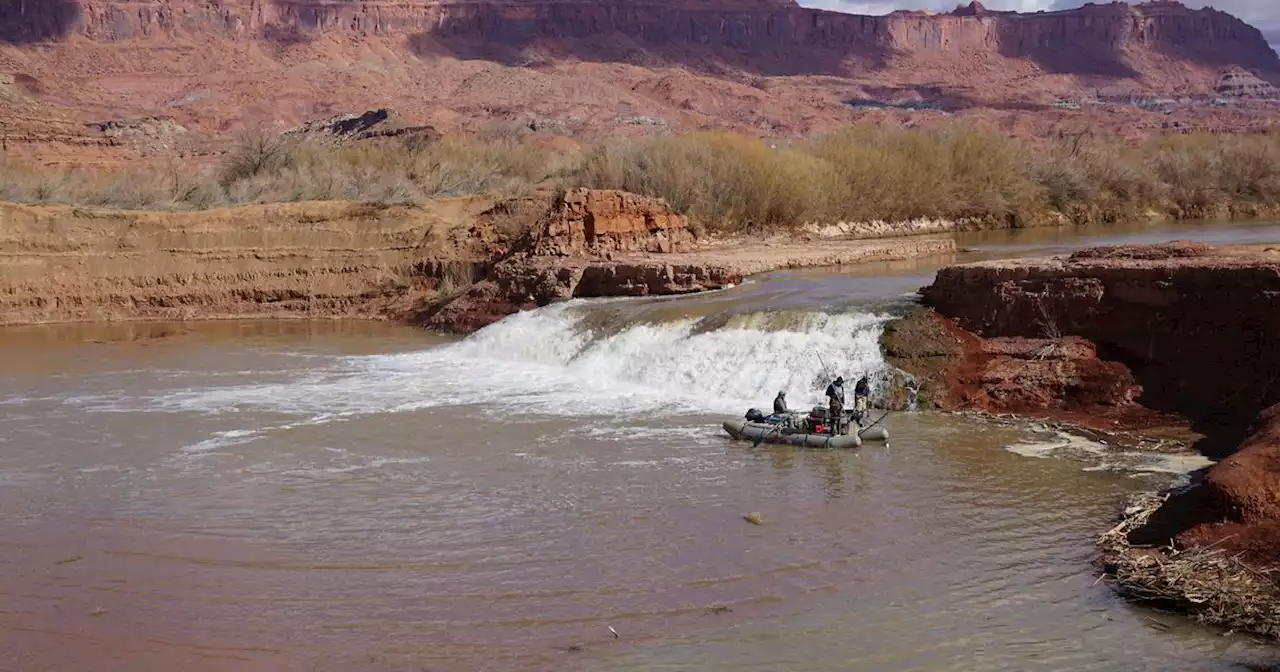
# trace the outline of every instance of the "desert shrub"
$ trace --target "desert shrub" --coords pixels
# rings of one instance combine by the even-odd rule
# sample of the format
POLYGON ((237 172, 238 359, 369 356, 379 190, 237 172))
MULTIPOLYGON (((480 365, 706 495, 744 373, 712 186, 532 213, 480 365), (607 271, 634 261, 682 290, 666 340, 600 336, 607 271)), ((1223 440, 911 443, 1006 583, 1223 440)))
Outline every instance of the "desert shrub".
POLYGON ((257 144, 251 144, 244 154, 233 153, 229 163, 234 179, 224 180, 223 187, 232 203, 316 200, 365 200, 383 202, 401 202, 436 197, 495 192, 513 195, 547 178, 556 165, 533 144, 517 137, 450 136, 433 143, 421 143, 413 140, 385 139, 343 144, 307 140, 284 146, 278 153, 262 152, 257 144), (245 167, 265 165, 253 171, 245 167))
POLYGON ((253 203, 316 200, 346 200, 387 203, 484 193, 518 197, 541 185, 615 188, 663 198, 702 227, 726 232, 783 230, 812 222, 937 219, 976 219, 1015 225, 1057 211, 1076 223, 1113 222, 1153 209, 1181 217, 1263 213, 1280 206, 1280 136, 1177 135, 1134 144, 1085 133, 1024 141, 958 124, 929 130, 848 126, 814 137, 786 142, 724 132, 697 132, 601 141, 581 151, 573 141, 502 126, 471 135, 451 135, 431 142, 415 137, 339 142, 248 133, 221 159, 197 161, 177 156, 125 166, 42 166, 12 158, 0 159, 0 199, 28 203, 63 203, 134 209, 195 209, 253 203))
POLYGON ((789 227, 812 221, 853 220, 901 220, 928 217, 1012 219, 1032 210, 1041 199, 1039 188, 1027 174, 1027 154, 1014 140, 971 131, 921 132, 913 131, 885 132, 867 128, 848 128, 791 146, 725 133, 700 133, 605 144, 589 156, 573 179, 588 186, 621 189, 661 197, 696 220, 719 230, 789 227))
POLYGON ((604 143, 586 157, 581 168, 565 177, 566 182, 590 187, 619 189, 662 198, 703 226, 716 230, 759 230, 793 226, 830 216, 841 192, 833 167, 821 158, 790 148, 778 147, 760 139, 726 133, 704 132, 604 143))
POLYGON ((909 130, 886 132, 864 127, 849 127, 811 141, 808 150, 836 167, 837 175, 849 196, 841 206, 842 215, 853 220, 905 220, 926 217, 1015 219, 1033 210, 1041 199, 1040 189, 1028 174, 1028 156, 1025 148, 1010 138, 961 127, 927 131, 909 130))
POLYGON ((1151 158, 1151 167, 1157 179, 1165 185, 1169 205, 1176 214, 1192 217, 1200 217, 1224 214, 1233 210, 1280 204, 1280 139, 1270 135, 1230 136, 1200 134, 1160 138, 1147 144, 1145 151, 1151 158))
POLYGON ((1103 138, 1090 138, 1048 143, 1033 154, 1033 174, 1043 189, 1046 201, 1052 208, 1078 223, 1110 223, 1137 216, 1139 212, 1160 202, 1165 189, 1150 169, 1144 153, 1103 138))

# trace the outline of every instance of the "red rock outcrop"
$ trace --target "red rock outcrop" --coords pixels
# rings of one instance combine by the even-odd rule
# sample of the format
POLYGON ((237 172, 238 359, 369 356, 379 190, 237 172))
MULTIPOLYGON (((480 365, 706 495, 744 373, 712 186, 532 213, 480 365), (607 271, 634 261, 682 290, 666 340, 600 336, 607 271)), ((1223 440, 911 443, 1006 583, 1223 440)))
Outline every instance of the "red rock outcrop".
MULTIPOLYGON (((1280 348, 1275 347, 1280 328, 1280 247, 1260 245, 1220 247, 1176 241, 1170 244, 1092 248, 1067 256, 1028 260, 984 262, 941 269, 932 285, 922 290, 923 301, 940 315, 890 328, 888 343, 927 362, 928 349, 913 345, 911 336, 933 330, 935 366, 924 373, 935 376, 942 404, 955 404, 955 396, 971 389, 985 400, 988 410, 1070 409, 1073 385, 1055 388, 1055 381, 1075 380, 1090 390, 1110 390, 1094 408, 1129 409, 1110 417, 1130 419, 1155 409, 1189 418, 1208 434, 1205 451, 1228 456, 1209 470, 1203 485, 1169 499, 1130 539, 1136 544, 1161 545, 1174 539, 1183 546, 1213 547, 1241 553, 1256 564, 1280 565, 1280 367, 1280 348), (1075 371, 1049 368, 1048 382, 1024 375, 1009 389, 1010 376, 992 374, 993 355, 1004 353, 1011 339, 1041 338, 1079 350, 1068 357, 1075 371), (1097 348, 1092 353, 1079 338, 1089 339, 1097 348)), ((996 363, 998 373, 1010 363, 996 363)))
POLYGON ((533 247, 533 254, 552 256, 590 256, 607 255, 617 252, 654 252, 667 253, 685 250, 694 243, 694 238, 686 217, 673 211, 665 201, 619 191, 578 188, 566 191, 558 198, 537 229, 539 235, 533 247))
POLYGON ((436 330, 465 333, 474 331, 510 314, 570 298, 671 295, 724 288, 739 283, 748 275, 783 268, 826 266, 877 260, 896 260, 954 252, 954 241, 947 239, 863 240, 825 241, 820 245, 723 242, 719 245, 697 244, 685 218, 661 200, 613 190, 573 189, 559 195, 536 221, 532 234, 519 242, 486 276, 455 299, 420 317, 420 323, 436 330))
POLYGON ((886 326, 882 342, 888 362, 912 374, 921 385, 921 400, 942 409, 1020 415, 1069 421, 1077 425, 1109 430, 1120 424, 1126 428, 1177 425, 1177 419, 1135 403, 1143 389, 1126 365, 1099 358, 1095 343, 1076 336, 1045 338, 1005 337, 981 338, 957 326, 952 321, 929 309, 918 309, 886 326))
POLYGON ((1280 567, 1280 404, 1266 410, 1260 415, 1253 432, 1236 453, 1224 459, 1210 470, 1201 488, 1207 514, 1198 517, 1207 521, 1196 525, 1178 535, 1177 540, 1185 546, 1221 547, 1230 552, 1245 553, 1253 562, 1280 567))
POLYGON ((653 252, 666 254, 690 246, 694 239, 685 217, 673 211, 665 201, 614 190, 573 189, 560 193, 534 226, 531 234, 514 252, 496 264, 488 276, 426 319, 425 325, 442 331, 467 332, 476 330, 512 313, 575 297, 632 296, 674 294, 715 289, 741 280, 741 276, 703 266, 648 262, 616 263, 607 259, 617 252, 653 252))
POLYGON ((1162 245, 1085 249, 1067 257, 982 263, 940 269, 934 283, 923 291, 923 301, 967 330, 985 337, 1075 335, 1093 341, 1105 359, 1121 362, 1131 368, 1144 389, 1140 402, 1152 408, 1181 413, 1198 421, 1237 424, 1247 421, 1262 409, 1280 401, 1280 348, 1274 347, 1274 336, 1280 333, 1280 247, 1212 247, 1194 242, 1162 245))

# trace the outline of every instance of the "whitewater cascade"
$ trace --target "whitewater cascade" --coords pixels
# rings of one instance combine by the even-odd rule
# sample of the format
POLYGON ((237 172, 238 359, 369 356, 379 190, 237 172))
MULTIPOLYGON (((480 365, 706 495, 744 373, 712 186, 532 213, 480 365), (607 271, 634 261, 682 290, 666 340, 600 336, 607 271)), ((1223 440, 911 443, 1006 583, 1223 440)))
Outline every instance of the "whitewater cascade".
POLYGON ((787 391, 790 405, 800 408, 824 402, 823 393, 827 380, 823 364, 834 375, 844 375, 850 389, 859 375, 883 371, 885 365, 878 342, 882 327, 890 316, 865 313, 834 314, 792 311, 760 312, 653 323, 635 323, 597 329, 582 329, 585 305, 564 304, 514 315, 456 345, 455 354, 482 361, 502 362, 513 369, 527 363, 554 368, 587 385, 616 385, 619 391, 647 391, 665 399, 682 401, 688 409, 740 413, 749 405, 769 405, 778 390, 787 391))
POLYGON ((601 319, 591 301, 570 301, 510 316, 458 342, 409 353, 332 358, 316 367, 270 383, 234 384, 212 380, 208 386, 166 391, 150 398, 108 402, 111 406, 218 413, 252 410, 302 415, 318 422, 345 416, 402 412, 441 406, 498 405, 503 413, 575 416, 620 416, 660 413, 725 413, 737 416, 752 406, 768 410, 777 391, 786 390, 790 407, 801 409, 824 403, 825 367, 846 378, 849 395, 858 376, 870 372, 875 386, 887 371, 878 343, 883 325, 891 316, 860 312, 833 314, 809 311, 768 311, 660 321, 601 319))

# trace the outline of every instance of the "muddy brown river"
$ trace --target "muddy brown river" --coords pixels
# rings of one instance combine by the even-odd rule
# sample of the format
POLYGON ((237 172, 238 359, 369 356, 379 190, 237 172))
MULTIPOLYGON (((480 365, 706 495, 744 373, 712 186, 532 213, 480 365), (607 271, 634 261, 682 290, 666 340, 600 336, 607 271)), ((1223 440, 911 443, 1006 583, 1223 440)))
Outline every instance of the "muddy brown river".
MULTIPOLYGON (((1178 482, 1207 463, 1198 458, 1128 454, 1031 426, 1008 428, 929 411, 888 416, 892 440, 853 451, 826 452, 729 442, 718 425, 786 389, 794 407, 818 403, 825 367, 850 375, 883 370, 877 340, 882 325, 946 259, 764 276, 727 291, 686 298, 571 302, 512 317, 464 340, 379 324, 328 322, 238 322, 23 328, 0 331, 0 670, 792 670, 1230 670, 1280 662, 1273 647, 1126 604, 1096 580, 1092 542, 1129 494, 1178 482)), ((963 237, 967 258, 1058 252, 1090 242, 1200 238, 1217 242, 1280 241, 1278 225, 1215 225, 1081 232, 1006 232, 963 237)))

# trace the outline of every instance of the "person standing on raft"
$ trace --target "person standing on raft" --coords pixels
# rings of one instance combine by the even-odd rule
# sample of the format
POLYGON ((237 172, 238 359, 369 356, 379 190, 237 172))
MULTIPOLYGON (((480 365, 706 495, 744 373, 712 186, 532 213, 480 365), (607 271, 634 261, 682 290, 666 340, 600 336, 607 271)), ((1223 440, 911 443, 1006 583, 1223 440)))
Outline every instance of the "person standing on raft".
POLYGON ((826 392, 829 401, 828 414, 828 421, 831 435, 835 436, 841 433, 843 421, 843 415, 845 396, 843 387, 844 381, 841 375, 827 387, 826 392))
POLYGON ((864 375, 858 381, 855 386, 854 395, 854 411, 853 415, 857 423, 861 426, 869 407, 869 399, 870 393, 869 380, 868 376, 864 375))

